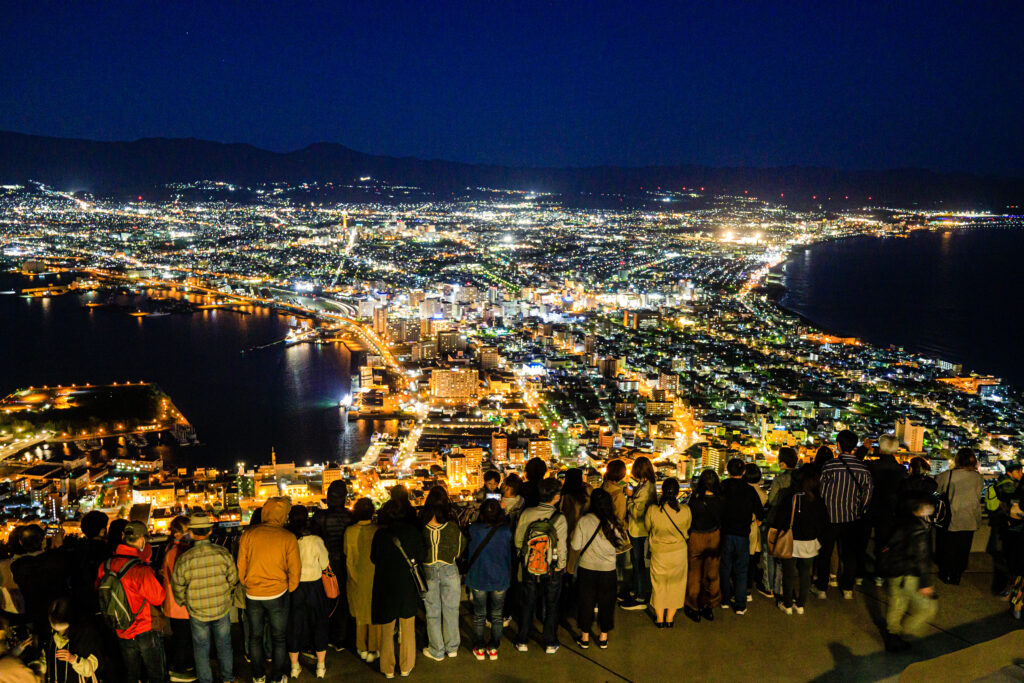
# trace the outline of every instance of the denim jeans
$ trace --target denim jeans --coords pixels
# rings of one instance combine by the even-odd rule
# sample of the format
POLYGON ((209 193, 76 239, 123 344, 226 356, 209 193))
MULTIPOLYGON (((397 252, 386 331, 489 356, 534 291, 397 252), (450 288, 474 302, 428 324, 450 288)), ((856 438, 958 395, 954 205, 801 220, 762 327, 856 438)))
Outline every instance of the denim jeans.
POLYGON ((289 671, 286 646, 286 633, 288 618, 290 595, 288 593, 271 600, 255 600, 246 596, 246 615, 249 625, 249 640, 252 678, 257 679, 266 677, 265 664, 266 658, 263 641, 264 623, 269 621, 272 647, 271 657, 272 661, 271 679, 276 681, 287 675, 289 671))
POLYGON ((124 667, 124 680, 134 683, 140 680, 143 667, 150 682, 163 683, 167 678, 164 643, 161 634, 155 631, 148 631, 138 635, 133 639, 119 639, 119 643, 124 667))
POLYGON ((749 536, 724 535, 722 545, 721 574, 721 588, 723 605, 728 602, 732 597, 734 610, 745 610, 747 597, 747 580, 749 565, 749 536))
POLYGON ((764 569, 763 588, 775 594, 781 593, 781 578, 780 573, 781 563, 768 551, 767 538, 769 527, 767 523, 759 528, 763 550, 762 555, 764 559, 764 569))
POLYGON ((437 563, 424 566, 427 589, 424 599, 429 651, 434 657, 442 657, 449 653, 458 651, 460 643, 459 623, 458 619, 461 594, 461 580, 459 570, 455 564, 437 563))
POLYGON ((195 657, 195 665, 199 683, 213 683, 213 676, 210 664, 210 650, 211 634, 216 648, 218 661, 220 666, 220 681, 228 683, 234 680, 233 667, 233 652, 232 648, 230 615, 226 614, 219 619, 212 621, 202 621, 195 618, 190 619, 192 639, 192 646, 195 657))
POLYGON ((542 639, 545 646, 557 645, 558 610, 563 573, 561 571, 539 577, 530 575, 524 576, 521 583, 522 605, 522 612, 519 624, 518 642, 524 645, 528 642, 535 612, 539 601, 543 601, 545 609, 542 639))
POLYGON ((473 649, 480 649, 488 646, 492 649, 498 649, 503 635, 503 622, 502 613, 507 591, 481 591, 470 588, 473 605, 473 649), (491 638, 489 646, 486 640, 486 621, 489 617, 491 624, 491 638), (488 611, 488 599, 491 605, 488 611))
POLYGON ((631 586, 635 599, 639 602, 645 602, 650 598, 652 587, 649 569, 646 564, 646 557, 648 545, 648 537, 630 537, 631 544, 630 557, 632 568, 632 577, 631 586))

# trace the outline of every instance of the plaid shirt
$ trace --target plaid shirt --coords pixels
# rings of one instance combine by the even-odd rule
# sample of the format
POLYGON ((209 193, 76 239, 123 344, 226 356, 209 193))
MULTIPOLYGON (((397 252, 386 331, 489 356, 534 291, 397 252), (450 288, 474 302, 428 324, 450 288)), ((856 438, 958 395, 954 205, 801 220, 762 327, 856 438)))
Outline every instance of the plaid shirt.
POLYGON ((215 621, 226 615, 230 610, 234 588, 238 583, 238 576, 234 561, 229 551, 206 540, 199 540, 194 546, 179 557, 175 565, 172 577, 172 589, 176 600, 187 607, 190 617, 203 621, 215 621))

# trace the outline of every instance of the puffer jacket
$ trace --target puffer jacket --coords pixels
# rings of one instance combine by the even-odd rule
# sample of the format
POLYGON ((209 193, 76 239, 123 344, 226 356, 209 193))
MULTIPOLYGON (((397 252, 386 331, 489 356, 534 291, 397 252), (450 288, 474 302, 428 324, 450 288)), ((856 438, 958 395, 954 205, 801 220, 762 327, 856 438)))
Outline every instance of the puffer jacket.
POLYGON ((314 520, 314 532, 323 539, 332 567, 337 572, 343 570, 345 565, 344 539, 346 530, 352 523, 352 517, 346 506, 347 501, 342 493, 343 487, 335 486, 336 481, 328 488, 327 499, 327 510, 318 512, 314 520))

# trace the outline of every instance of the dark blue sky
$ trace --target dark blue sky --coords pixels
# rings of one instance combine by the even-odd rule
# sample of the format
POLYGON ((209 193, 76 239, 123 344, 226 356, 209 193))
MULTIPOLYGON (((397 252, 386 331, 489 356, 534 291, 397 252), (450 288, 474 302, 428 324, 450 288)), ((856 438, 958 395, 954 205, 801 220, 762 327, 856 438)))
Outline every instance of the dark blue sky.
POLYGON ((336 141, 366 152, 505 164, 566 165, 612 164, 815 165, 862 168, 906 166, 1024 175, 1024 2, 759 2, 643 3, 491 1, 448 3, 408 0, 404 2, 95 2, 6 2, 0 22, 0 128, 42 134, 103 139, 192 136, 288 150, 317 141, 336 141))

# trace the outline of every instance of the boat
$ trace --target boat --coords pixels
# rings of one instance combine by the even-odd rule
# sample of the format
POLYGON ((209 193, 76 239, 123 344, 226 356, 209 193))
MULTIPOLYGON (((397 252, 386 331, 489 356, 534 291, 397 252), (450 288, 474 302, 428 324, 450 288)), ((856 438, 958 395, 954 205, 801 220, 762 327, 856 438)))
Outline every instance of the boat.
POLYGON ((168 316, 171 314, 167 311, 158 310, 148 314, 149 317, 159 317, 168 316))

